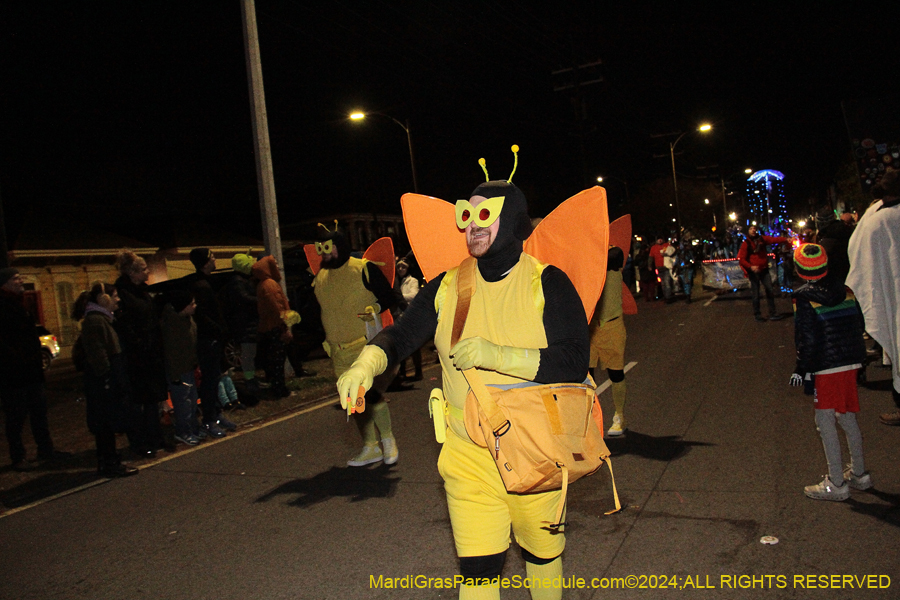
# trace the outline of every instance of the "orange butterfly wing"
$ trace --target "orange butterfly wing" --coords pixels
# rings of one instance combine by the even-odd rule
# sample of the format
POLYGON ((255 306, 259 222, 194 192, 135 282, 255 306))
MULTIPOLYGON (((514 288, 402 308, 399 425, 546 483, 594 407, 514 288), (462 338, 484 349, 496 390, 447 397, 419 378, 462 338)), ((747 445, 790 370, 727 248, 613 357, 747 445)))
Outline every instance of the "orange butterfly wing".
POLYGON ((314 244, 304 244, 304 252, 306 256, 313 275, 317 274, 321 267, 321 257, 317 252, 314 244))
MULTIPOLYGON (((632 227, 631 219, 630 215, 625 215, 610 223, 609 229, 609 244, 622 249, 626 261, 631 249, 632 227)), ((627 285, 623 281, 622 302, 623 314, 637 314, 637 306, 634 298, 627 285)))
POLYGON ((565 272, 577 290, 582 301, 589 322, 601 294, 606 276, 606 267, 610 233, 606 193, 602 187, 596 186, 571 197, 561 204, 543 219, 525 243, 525 251, 542 262, 554 265, 565 272))
MULTIPOLYGON (((565 201, 541 222, 525 243, 524 250, 542 262, 555 265, 564 271, 575 286, 582 300, 589 321, 601 293, 605 278, 609 236, 609 225, 605 190, 599 186, 580 193, 565 201)), ((407 236, 426 280, 430 280, 442 273, 457 266, 469 256, 464 234, 456 226, 454 205, 441 199, 407 192, 401 199, 407 236)))
POLYGON ((455 206, 449 202, 436 198, 408 192, 401 197, 401 202, 406 232, 412 249, 426 281, 429 281, 444 272, 459 265, 469 255, 464 234, 456 227, 455 206))
MULTIPOLYGON (((395 275, 395 258, 393 244, 391 238, 387 237, 378 238, 364 253, 362 257, 366 260, 376 263, 379 268, 385 276, 391 286, 393 286, 395 275)), ((391 325, 393 320, 390 310, 385 310, 380 313, 384 327, 391 325)))

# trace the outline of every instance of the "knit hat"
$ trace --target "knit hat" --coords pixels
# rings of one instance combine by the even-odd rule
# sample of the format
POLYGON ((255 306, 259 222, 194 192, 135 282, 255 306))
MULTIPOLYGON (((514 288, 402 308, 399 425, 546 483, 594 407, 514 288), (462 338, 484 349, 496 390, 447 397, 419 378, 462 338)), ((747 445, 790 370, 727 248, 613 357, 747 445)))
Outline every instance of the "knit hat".
POLYGON ((246 275, 250 275, 252 266, 256 262, 252 257, 245 254, 235 254, 232 259, 232 267, 234 271, 246 275))
POLYGON ((19 274, 18 270, 12 267, 8 267, 6 268, 0 269, 0 286, 4 285, 11 279, 15 276, 19 274))
POLYGON ((828 273, 827 264, 827 255, 824 248, 817 244, 807 243, 800 246, 794 251, 794 261, 798 275, 802 278, 809 281, 816 281, 822 279, 828 273))
POLYGON ((210 250, 207 248, 196 248, 190 251, 189 258, 190 261, 199 272, 209 261, 211 254, 210 250))
POLYGON ((188 290, 175 289, 166 292, 164 297, 166 303, 171 304, 176 313, 179 313, 193 301, 194 297, 188 290))

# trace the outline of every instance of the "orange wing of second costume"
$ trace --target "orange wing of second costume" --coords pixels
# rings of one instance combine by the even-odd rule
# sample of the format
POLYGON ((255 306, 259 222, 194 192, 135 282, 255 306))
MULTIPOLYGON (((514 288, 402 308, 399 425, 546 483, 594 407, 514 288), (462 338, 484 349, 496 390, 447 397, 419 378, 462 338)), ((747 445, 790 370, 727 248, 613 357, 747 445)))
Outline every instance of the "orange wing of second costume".
MULTIPOLYGON (((556 266, 566 273, 578 292, 589 321, 600 296, 605 280, 609 235, 609 225, 605 190, 601 187, 593 187, 576 195, 562 203, 543 220, 524 244, 524 250, 542 262, 556 266)), ((436 198, 408 193, 401 198, 406 229, 410 244, 426 279, 429 280, 458 265, 469 256, 464 235, 456 226, 454 205, 436 198)))
MULTIPOLYGON (((630 215, 625 215, 610 223, 609 245, 618 247, 623 251, 626 262, 631 250, 632 226, 630 215)), ((623 314, 637 314, 637 306, 635 300, 628 287, 623 280, 622 301, 622 306, 623 314)))
MULTIPOLYGON (((389 284, 393 286, 395 275, 395 258, 393 244, 391 238, 387 237, 383 237, 376 240, 364 253, 363 258, 376 264, 385 276, 389 284)), ((383 326, 386 327, 394 323, 390 310, 385 310, 380 313, 383 326)))
MULTIPOLYGON (((385 276, 389 284, 393 286, 395 276, 393 243, 389 237, 382 237, 375 241, 364 253, 363 258, 376 264, 385 276)), ((304 251, 313 274, 317 274, 321 267, 321 257, 317 252, 314 244, 304 244, 304 251)), ((394 323, 389 310, 385 310, 380 313, 383 326, 386 327, 394 323)))

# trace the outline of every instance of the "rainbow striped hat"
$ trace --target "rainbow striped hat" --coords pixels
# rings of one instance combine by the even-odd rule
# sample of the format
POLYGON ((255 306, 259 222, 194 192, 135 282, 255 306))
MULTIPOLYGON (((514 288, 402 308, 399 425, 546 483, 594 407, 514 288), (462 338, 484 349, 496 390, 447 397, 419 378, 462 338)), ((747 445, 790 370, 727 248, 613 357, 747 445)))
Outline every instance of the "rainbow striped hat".
POLYGON ((815 281, 822 279, 828 273, 827 264, 827 255, 824 248, 818 244, 808 243, 800 246, 794 251, 794 260, 797 272, 800 277, 806 280, 815 281))

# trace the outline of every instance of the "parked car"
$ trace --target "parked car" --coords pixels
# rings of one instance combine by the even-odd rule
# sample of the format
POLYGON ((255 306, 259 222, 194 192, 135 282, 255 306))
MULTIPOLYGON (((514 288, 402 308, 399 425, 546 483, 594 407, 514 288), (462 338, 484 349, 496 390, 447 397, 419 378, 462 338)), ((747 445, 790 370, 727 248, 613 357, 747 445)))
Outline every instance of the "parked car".
POLYGON ((58 356, 60 351, 60 347, 56 336, 50 333, 45 327, 38 325, 37 327, 42 347, 43 370, 47 370, 50 366, 53 360, 58 356))

